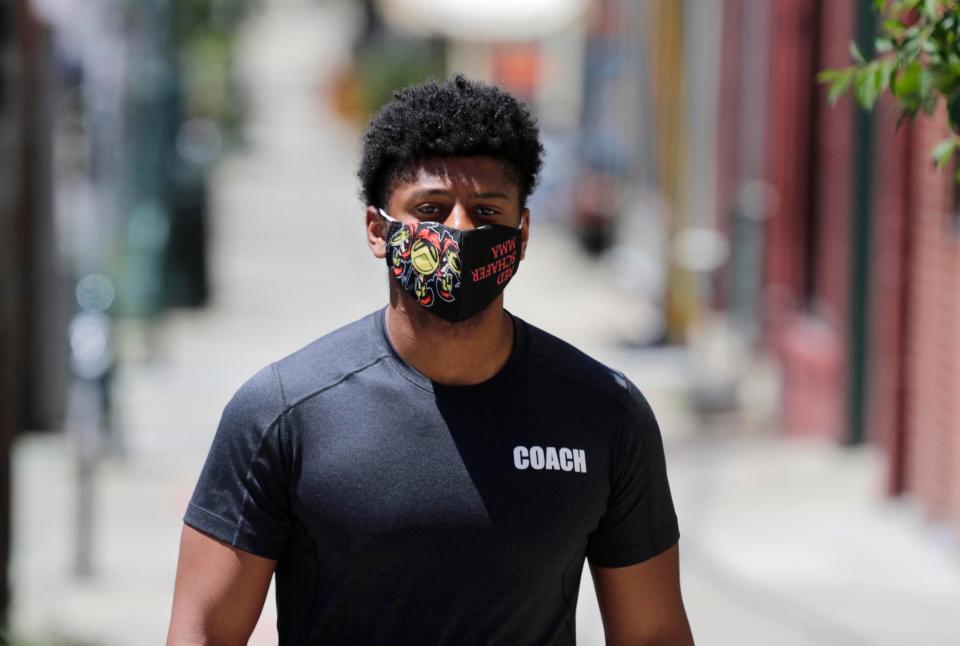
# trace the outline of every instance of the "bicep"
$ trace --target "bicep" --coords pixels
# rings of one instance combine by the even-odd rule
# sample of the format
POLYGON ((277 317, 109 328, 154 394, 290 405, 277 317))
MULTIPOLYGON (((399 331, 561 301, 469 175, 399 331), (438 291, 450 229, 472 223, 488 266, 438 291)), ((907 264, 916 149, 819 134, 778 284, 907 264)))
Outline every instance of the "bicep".
POLYGON ((672 645, 687 645, 693 642, 680 591, 678 545, 674 545, 659 554, 639 563, 623 567, 602 567, 591 563, 591 569, 604 627, 607 644, 628 645, 632 646, 668 644, 672 645))
POLYGON ((239 549, 199 531, 185 524, 182 531, 171 621, 167 644, 173 646, 192 644, 245 644, 258 620, 276 564, 275 560, 264 558, 239 549))

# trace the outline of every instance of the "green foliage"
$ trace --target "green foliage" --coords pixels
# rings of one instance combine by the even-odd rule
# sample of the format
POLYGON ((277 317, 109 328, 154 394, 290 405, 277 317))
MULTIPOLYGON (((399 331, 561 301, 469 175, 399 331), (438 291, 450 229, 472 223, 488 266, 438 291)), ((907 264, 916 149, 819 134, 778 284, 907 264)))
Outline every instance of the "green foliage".
MULTIPOLYGON (((878 98, 887 90, 893 95, 901 111, 900 123, 906 118, 912 119, 920 112, 932 115, 942 97, 946 104, 950 128, 955 134, 960 132, 960 0, 873 0, 874 8, 883 20, 874 43, 875 55, 868 59, 854 42, 850 45, 852 65, 843 68, 824 70, 818 76, 819 81, 828 85, 828 100, 832 105, 852 88, 856 101, 865 109, 872 109, 878 98)), ((939 168, 948 165, 957 151, 958 138, 954 136, 939 143, 932 153, 932 159, 939 168)))
POLYGON ((234 52, 237 33, 244 19, 258 5, 258 0, 173 0, 170 4, 173 23, 171 44, 176 51, 184 116, 206 118, 216 121, 232 141, 239 138, 243 112, 243 106, 233 79, 234 52))

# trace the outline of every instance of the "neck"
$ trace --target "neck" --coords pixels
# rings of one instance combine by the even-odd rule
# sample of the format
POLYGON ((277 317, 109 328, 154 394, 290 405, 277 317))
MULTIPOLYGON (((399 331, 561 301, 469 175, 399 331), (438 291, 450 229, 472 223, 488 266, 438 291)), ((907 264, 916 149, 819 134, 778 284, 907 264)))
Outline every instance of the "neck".
POLYGON ((449 323, 425 311, 404 295, 399 298, 392 298, 385 317, 385 328, 392 345, 400 357, 432 381, 448 385, 471 385, 483 382, 497 374, 508 361, 513 345, 513 324, 509 315, 503 310, 502 294, 483 311, 463 322, 449 323))

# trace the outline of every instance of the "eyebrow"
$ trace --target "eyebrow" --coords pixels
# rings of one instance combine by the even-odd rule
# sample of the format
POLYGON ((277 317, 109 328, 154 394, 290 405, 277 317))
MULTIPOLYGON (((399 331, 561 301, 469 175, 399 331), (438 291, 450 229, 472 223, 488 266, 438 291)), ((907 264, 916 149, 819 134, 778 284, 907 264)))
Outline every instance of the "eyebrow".
POLYGON ((499 199, 510 200, 509 196, 502 192, 493 191, 491 192, 473 193, 467 196, 471 198, 482 199, 499 199))
MULTIPOLYGON (((507 194, 497 191, 491 191, 487 192, 475 192, 467 195, 468 198, 479 199, 498 199, 509 200, 510 198, 507 194)), ((447 196, 452 194, 450 190, 439 188, 434 188, 417 191, 411 196, 415 198, 438 195, 447 196)))
POLYGON ((411 195, 414 199, 429 196, 439 195, 444 196, 449 195, 452 193, 446 189, 436 188, 431 189, 425 189, 416 191, 411 195))

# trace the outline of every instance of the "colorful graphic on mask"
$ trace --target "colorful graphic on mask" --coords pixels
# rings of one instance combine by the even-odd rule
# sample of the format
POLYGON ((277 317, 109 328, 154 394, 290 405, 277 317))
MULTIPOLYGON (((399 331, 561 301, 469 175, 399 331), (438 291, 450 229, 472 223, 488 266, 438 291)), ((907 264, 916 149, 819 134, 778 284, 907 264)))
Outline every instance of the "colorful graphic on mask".
POLYGON ((421 306, 430 307, 437 297, 447 302, 455 301, 454 291, 460 284, 460 250, 457 243, 440 223, 424 222, 418 227, 410 223, 402 226, 390 237, 387 244, 392 272, 406 290, 414 294, 421 306))

